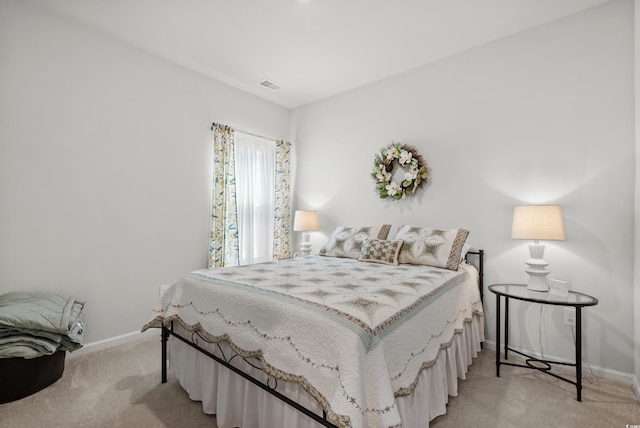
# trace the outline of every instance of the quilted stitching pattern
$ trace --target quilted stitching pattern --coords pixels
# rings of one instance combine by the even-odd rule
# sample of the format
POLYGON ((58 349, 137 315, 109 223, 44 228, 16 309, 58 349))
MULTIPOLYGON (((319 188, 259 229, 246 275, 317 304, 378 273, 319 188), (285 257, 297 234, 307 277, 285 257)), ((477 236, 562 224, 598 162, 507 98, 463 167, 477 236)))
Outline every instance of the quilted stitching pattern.
POLYGON ((392 265, 398 265, 398 255, 403 243, 402 240, 391 241, 375 239, 365 239, 361 254, 359 260, 392 265))

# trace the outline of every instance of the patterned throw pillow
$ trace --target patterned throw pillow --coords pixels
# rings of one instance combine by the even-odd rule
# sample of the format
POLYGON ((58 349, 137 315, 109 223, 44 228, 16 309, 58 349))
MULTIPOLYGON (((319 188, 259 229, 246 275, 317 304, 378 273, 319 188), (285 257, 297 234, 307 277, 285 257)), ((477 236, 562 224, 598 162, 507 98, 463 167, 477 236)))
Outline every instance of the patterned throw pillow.
POLYGON ((385 224, 381 226, 355 227, 338 227, 333 233, 328 243, 320 249, 319 256, 340 257, 358 259, 361 253, 363 242, 366 238, 386 239, 392 225, 385 224))
POLYGON ((398 265, 398 255, 403 243, 403 240, 396 240, 392 241, 367 238, 364 241, 360 257, 359 258, 360 261, 372 262, 390 265, 398 265))
POLYGON ((457 270, 459 265, 464 244, 470 231, 463 229, 444 229, 426 228, 409 225, 405 225, 400 227, 394 239, 404 241, 398 259, 399 263, 404 264, 417 264, 433 266, 453 270, 457 270))

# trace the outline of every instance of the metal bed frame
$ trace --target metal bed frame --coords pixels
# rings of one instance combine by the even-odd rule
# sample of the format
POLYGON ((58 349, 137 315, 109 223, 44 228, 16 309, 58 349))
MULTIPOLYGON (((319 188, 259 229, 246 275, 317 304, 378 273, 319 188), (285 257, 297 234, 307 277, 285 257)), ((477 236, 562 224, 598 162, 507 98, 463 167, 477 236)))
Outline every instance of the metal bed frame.
MULTIPOLYGON (((234 353, 230 356, 226 356, 219 344, 214 342, 223 357, 220 357, 198 345, 199 339, 209 343, 214 343, 207 340, 197 331, 191 333, 191 340, 185 338, 174 331, 173 320, 169 327, 162 325, 161 338, 162 353, 161 376, 162 383, 167 383, 167 344, 169 336, 174 337, 242 377, 324 426, 331 428, 339 428, 327 420, 326 410, 323 409, 322 416, 314 412, 303 406, 276 390, 278 383, 278 379, 270 377, 266 383, 261 381, 246 373, 231 363, 237 356, 254 368, 262 370, 259 362, 254 363, 238 354, 234 353)), ((479 288, 481 301, 483 301, 483 295, 484 283, 483 279, 484 273, 484 250, 481 249, 476 251, 469 251, 465 257, 468 262, 468 255, 478 256, 477 267, 479 274, 479 288)))

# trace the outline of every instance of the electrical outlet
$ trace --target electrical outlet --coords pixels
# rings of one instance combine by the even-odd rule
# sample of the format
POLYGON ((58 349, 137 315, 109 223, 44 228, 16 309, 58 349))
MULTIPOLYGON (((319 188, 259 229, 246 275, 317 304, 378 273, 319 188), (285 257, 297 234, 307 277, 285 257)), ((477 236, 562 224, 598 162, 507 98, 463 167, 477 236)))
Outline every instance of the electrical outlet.
POLYGON ((576 315, 575 308, 571 307, 565 307, 564 310, 564 324, 567 325, 571 326, 575 326, 576 320, 576 315))

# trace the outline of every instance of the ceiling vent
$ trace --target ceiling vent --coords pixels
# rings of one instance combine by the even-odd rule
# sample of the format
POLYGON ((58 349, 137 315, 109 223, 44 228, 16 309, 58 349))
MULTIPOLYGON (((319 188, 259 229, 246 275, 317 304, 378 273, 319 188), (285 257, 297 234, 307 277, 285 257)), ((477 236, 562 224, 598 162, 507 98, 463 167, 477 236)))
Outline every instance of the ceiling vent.
POLYGON ((275 92, 280 90, 284 88, 284 86, 277 83, 269 79, 264 78, 266 79, 261 80, 258 84, 275 92))

